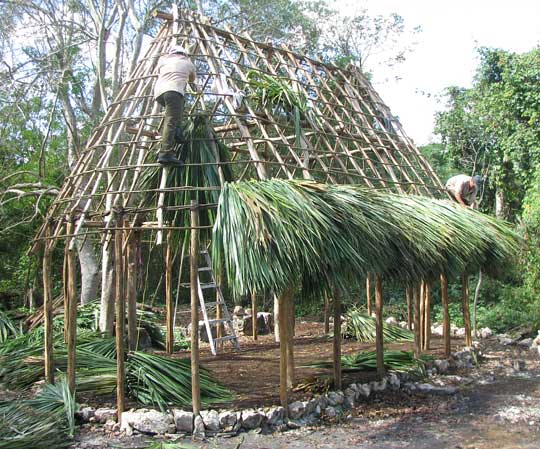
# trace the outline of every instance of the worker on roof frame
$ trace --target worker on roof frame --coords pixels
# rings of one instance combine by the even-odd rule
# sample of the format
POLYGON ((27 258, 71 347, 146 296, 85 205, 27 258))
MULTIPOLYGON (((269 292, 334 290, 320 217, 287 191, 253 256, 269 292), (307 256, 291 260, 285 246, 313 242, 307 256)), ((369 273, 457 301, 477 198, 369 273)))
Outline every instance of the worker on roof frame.
POLYGON ((447 191, 449 192, 453 199, 457 201, 461 205, 472 208, 475 208, 476 202, 476 198, 483 185, 483 180, 481 176, 476 175, 472 177, 464 174, 459 174, 448 179, 445 186, 447 191))

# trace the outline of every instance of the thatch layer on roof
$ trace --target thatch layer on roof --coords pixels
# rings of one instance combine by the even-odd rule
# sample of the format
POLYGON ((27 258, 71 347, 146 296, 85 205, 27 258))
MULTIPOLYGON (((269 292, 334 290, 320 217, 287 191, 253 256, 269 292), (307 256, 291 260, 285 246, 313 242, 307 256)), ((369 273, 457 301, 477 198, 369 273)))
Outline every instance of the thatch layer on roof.
POLYGON ((305 287, 322 286, 326 284, 345 284, 359 275, 374 272, 384 277, 408 282, 439 277, 440 272, 455 276, 468 269, 484 268, 488 274, 496 275, 518 249, 519 238, 508 225, 488 216, 446 201, 422 197, 390 194, 355 185, 329 185, 303 181, 288 181, 275 179, 270 181, 230 183, 225 185, 219 203, 212 241, 215 265, 223 264, 229 284, 235 294, 243 294, 253 290, 280 292, 289 285, 302 282, 305 287))

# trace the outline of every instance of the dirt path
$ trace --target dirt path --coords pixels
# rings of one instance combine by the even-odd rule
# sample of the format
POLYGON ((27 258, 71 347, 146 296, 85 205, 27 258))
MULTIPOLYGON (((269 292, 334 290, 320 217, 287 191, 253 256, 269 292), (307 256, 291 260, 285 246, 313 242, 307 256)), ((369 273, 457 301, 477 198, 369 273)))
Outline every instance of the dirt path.
MULTIPOLYGON (((439 380, 457 385, 460 392, 450 396, 436 396, 423 394, 389 393, 369 398, 364 407, 359 407, 337 422, 314 428, 306 428, 268 435, 250 433, 229 439, 217 438, 202 442, 181 439, 178 443, 188 444, 195 448, 214 449, 392 449, 460 449, 540 449, 540 356, 516 347, 503 347, 493 340, 485 348, 485 358, 478 368, 457 373, 453 376, 444 376, 439 380)), ((143 438, 113 441, 98 437, 92 440, 91 434, 74 448, 109 448, 144 447, 143 438)))

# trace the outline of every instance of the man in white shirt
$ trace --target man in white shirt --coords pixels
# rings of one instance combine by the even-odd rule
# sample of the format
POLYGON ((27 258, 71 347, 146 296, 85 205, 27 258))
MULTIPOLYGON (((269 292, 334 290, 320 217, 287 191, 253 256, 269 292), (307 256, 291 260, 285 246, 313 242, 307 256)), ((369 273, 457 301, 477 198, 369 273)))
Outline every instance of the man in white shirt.
POLYGON ((158 157, 158 162, 164 165, 183 165, 183 162, 177 159, 174 152, 178 140, 182 140, 182 131, 180 127, 184 110, 186 83, 195 81, 196 75, 196 70, 194 65, 189 58, 184 47, 174 45, 167 54, 160 57, 157 67, 158 77, 154 87, 154 97, 157 102, 165 108, 164 119, 161 142, 161 146, 158 157))
POLYGON ((482 187, 483 181, 482 177, 478 176, 471 177, 463 174, 459 174, 450 178, 445 185, 446 189, 457 202, 466 207, 474 208, 476 201, 476 196, 482 187))

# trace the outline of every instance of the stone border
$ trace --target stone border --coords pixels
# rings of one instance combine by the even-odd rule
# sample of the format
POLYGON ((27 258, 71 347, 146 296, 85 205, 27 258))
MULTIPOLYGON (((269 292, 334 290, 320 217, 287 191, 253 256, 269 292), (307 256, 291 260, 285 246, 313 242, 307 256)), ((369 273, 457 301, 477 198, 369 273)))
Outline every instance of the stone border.
MULTIPOLYGON (((429 383, 414 382, 408 373, 390 373, 381 380, 361 384, 353 383, 342 391, 333 391, 306 401, 297 401, 288 405, 288 419, 285 418, 285 410, 282 406, 264 408, 237 410, 228 409, 222 410, 203 410, 199 416, 194 416, 192 412, 174 408, 168 413, 150 409, 134 409, 122 413, 122 426, 116 423, 116 409, 83 407, 75 415, 81 422, 105 424, 105 430, 120 431, 129 436, 136 432, 148 434, 180 434, 198 437, 221 435, 232 436, 244 431, 284 431, 288 429, 294 429, 335 418, 365 401, 372 393, 401 390, 432 394, 456 394, 457 388, 453 386, 440 386, 429 383)), ((445 374, 451 369, 473 368, 479 354, 479 349, 474 347, 454 352, 449 359, 436 360, 428 364, 427 371, 428 378, 438 374, 445 374)))

